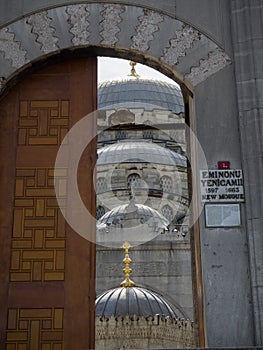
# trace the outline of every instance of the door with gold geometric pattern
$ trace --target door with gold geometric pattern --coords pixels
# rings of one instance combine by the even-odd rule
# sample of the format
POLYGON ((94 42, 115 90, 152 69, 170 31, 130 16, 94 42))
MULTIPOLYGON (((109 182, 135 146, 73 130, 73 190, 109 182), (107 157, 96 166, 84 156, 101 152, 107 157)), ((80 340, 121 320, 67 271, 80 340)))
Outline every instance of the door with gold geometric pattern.
MULTIPOLYGON (((16 85, 0 102, 1 152, 1 193, 0 216, 1 220, 0 243, 1 262, 0 267, 0 348, 8 350, 50 350, 94 349, 95 255, 94 244, 79 236, 66 222, 60 211, 56 198, 54 187, 54 164, 59 147, 65 135, 74 124, 96 108, 97 78, 97 63, 95 57, 70 60, 43 68, 35 72, 16 85)), ((78 177, 80 184, 80 194, 88 210, 95 216, 95 193, 92 181, 96 155, 96 140, 93 140, 87 147, 78 171, 78 177)), ((87 134, 96 128, 96 121, 91 119, 87 134)), ((61 186, 61 191, 67 192, 67 185, 65 181, 61 186)), ((95 232, 94 224, 87 222, 90 230, 95 232)))

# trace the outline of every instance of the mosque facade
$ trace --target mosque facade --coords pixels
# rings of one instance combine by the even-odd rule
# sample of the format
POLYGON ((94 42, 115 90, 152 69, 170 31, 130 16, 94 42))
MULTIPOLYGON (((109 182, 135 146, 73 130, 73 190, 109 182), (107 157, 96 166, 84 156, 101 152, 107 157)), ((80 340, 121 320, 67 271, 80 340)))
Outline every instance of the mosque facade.
POLYGON ((97 241, 97 294, 113 287, 120 277, 121 271, 119 267, 120 253, 119 249, 126 240, 132 244, 133 264, 133 274, 137 281, 164 294, 181 308, 181 317, 193 321, 194 317, 193 306, 190 239, 188 214, 189 200, 184 109, 183 97, 179 87, 161 81, 145 80, 134 71, 126 79, 101 83, 98 90, 99 115, 98 124, 99 133, 98 146, 97 177, 97 241), (133 219, 126 214, 131 200, 138 209, 139 223, 131 223, 133 219), (128 230, 126 234, 114 232, 114 226, 128 230), (149 226, 149 232, 142 224, 149 226), (136 230, 139 235, 136 239, 136 230), (150 210, 152 216, 149 220, 150 210))
MULTIPOLYGON (((263 321, 262 197, 262 17, 263 5, 261 0, 169 0, 95 1, 61 0, 29 1, 3 0, 0 4, 0 72, 1 163, 0 300, 0 349, 47 350, 95 349, 95 296, 114 288, 119 288, 121 273, 116 264, 122 259, 122 249, 109 239, 112 231, 123 232, 122 219, 127 213, 133 223, 139 219, 145 228, 155 228, 156 236, 147 242, 140 242, 146 235, 139 236, 130 251, 137 288, 143 288, 159 295, 183 315, 186 323, 193 321, 199 347, 262 347, 263 321), (181 109, 182 96, 172 103, 170 88, 157 82, 151 84, 158 91, 149 90, 148 108, 140 109, 136 101, 128 107, 124 91, 118 108, 114 105, 118 92, 110 81, 100 87, 101 96, 110 90, 108 102, 101 97, 101 107, 98 111, 97 56, 107 56, 127 59, 148 65, 176 81, 180 86, 184 104, 181 109), (130 149, 132 138, 145 151, 132 156, 133 166, 127 159, 117 165, 110 150, 130 149), (175 162, 181 162, 175 177, 166 161, 170 152, 176 153, 175 162), (102 231, 97 235, 101 241, 97 249, 97 286, 96 282, 96 215, 101 219, 102 231), (97 148, 103 162, 98 165, 98 178, 93 176, 97 161, 97 148), (150 154, 146 152, 149 145, 162 151, 150 154), (112 179, 107 172, 110 158, 113 165, 112 179), (158 220, 149 220, 154 211, 159 212, 158 220), (112 198, 107 186, 113 189, 115 203, 110 205, 112 198), (152 251, 157 254, 154 262, 150 264, 152 251), (127 212, 127 198, 132 200, 127 212), (165 107, 161 101, 174 104, 165 107), (161 90, 169 100, 161 97, 161 90), (135 207, 140 216, 134 216, 135 207), (184 212, 188 205, 189 215, 184 212)), ((152 323, 166 321, 153 316, 152 323)), ((136 334, 146 334, 145 328, 136 334)), ((144 90, 149 88, 144 80, 144 90)))

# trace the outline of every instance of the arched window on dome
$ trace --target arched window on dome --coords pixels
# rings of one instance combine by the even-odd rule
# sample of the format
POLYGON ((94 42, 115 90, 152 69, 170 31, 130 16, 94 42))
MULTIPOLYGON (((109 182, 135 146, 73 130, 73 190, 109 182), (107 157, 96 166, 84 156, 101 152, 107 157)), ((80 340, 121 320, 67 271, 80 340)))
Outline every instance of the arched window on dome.
POLYGON ((164 205, 162 209, 162 213, 165 218, 170 222, 173 220, 173 212, 172 208, 168 205, 164 205))
POLYGON ((174 192, 173 191, 173 183, 171 177, 167 176, 162 176, 160 180, 160 187, 162 188, 163 192, 170 193, 174 192))
POLYGON ((140 175, 136 173, 133 173, 129 175, 127 179, 127 188, 130 189, 133 187, 139 187, 141 180, 141 179, 140 175))
POLYGON ((105 208, 103 206, 99 205, 96 209, 96 219, 99 220, 106 212, 105 208))
POLYGON ((107 191, 107 182, 105 178, 101 177, 97 179, 97 187, 96 189, 97 193, 102 193, 107 191))
POLYGON ((127 135, 125 130, 119 130, 117 131, 116 132, 116 138, 117 140, 126 139, 127 135))
POLYGON ((153 139, 153 131, 151 130, 144 130, 143 133, 143 138, 146 139, 153 139))

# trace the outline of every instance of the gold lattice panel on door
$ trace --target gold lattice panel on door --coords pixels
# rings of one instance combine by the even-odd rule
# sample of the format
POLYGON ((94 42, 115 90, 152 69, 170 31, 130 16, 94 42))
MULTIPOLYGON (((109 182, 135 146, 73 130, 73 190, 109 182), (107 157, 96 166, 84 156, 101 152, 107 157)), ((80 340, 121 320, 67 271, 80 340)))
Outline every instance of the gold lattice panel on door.
MULTIPOLYGON (((64 280, 65 256, 65 233, 66 229, 65 222, 57 203, 54 188, 54 170, 51 168, 18 168, 16 171, 16 181, 14 211, 14 218, 11 253, 11 258, 10 281, 55 281, 64 280)), ((60 195, 66 195, 66 183, 62 178, 60 186, 60 195)))
POLYGON ((38 308, 31 309, 22 308, 18 309, 8 309, 7 336, 6 350, 63 350, 63 318, 64 310, 60 308, 48 308, 44 309, 38 308))
POLYGON ((69 128, 69 101, 21 101, 20 106, 18 132, 18 145, 57 145, 61 143, 69 128))

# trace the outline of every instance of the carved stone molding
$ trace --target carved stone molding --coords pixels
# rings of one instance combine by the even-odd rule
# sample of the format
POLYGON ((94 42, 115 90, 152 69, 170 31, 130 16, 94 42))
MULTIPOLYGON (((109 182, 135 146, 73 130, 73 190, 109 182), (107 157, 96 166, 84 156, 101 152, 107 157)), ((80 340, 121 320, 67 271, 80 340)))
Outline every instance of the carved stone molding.
POLYGON ((136 31, 137 33, 132 39, 133 43, 131 47, 132 48, 141 51, 147 51, 149 48, 150 43, 154 38, 154 33, 158 31, 160 29, 159 28, 158 24, 163 21, 163 16, 153 11, 145 10, 144 11, 144 16, 140 16, 139 18, 139 22, 140 24, 136 27, 136 31))
POLYGON ((0 51, 4 53, 5 60, 6 59, 11 61, 11 63, 12 67, 17 68, 19 68, 28 62, 27 58, 26 57, 26 51, 21 48, 21 43, 15 40, 15 33, 12 33, 8 27, 7 27, 0 30, 0 51))
MULTIPOLYGON (((81 45, 107 46, 119 51, 121 57, 123 51, 135 50, 144 58, 147 51, 147 57, 151 57, 156 61, 162 62, 183 79, 190 82, 194 86, 198 84, 230 63, 230 58, 209 38, 188 24, 163 14, 147 9, 128 5, 92 3, 82 3, 59 7, 49 10, 41 11, 19 20, 5 27, 0 30, 0 76, 6 79, 8 85, 10 77, 15 75, 16 71, 32 61, 40 60, 55 51, 81 45), (20 36, 23 26, 27 27, 35 40, 30 40, 27 35, 20 36), (168 41, 158 40, 161 38, 168 38, 168 41), (10 67, 7 74, 6 67, 10 67)), ((0 91, 4 89, 1 83, 0 91)))
POLYGON ((129 317, 128 315, 125 317, 114 317, 104 318, 96 317, 96 348, 100 349, 101 345, 100 341, 107 341, 110 349, 116 348, 116 341, 120 340, 123 344, 123 341, 128 348, 133 348, 133 341, 140 341, 142 345, 146 339, 154 339, 155 344, 164 345, 170 347, 171 342, 177 347, 197 347, 197 325, 190 321, 186 320, 166 318, 156 315, 153 317, 137 317, 139 316, 129 317), (111 341, 114 341, 115 347, 112 347, 111 341))
POLYGON ((100 33, 100 34, 102 38, 102 44, 113 45, 117 43, 119 39, 116 35, 121 31, 119 24, 120 24, 122 20, 121 15, 125 10, 125 6, 121 5, 113 4, 106 4, 108 5, 104 5, 104 9, 101 13, 103 20, 100 24, 103 29, 100 33))
POLYGON ((200 83, 210 76, 218 71, 223 68, 231 62, 229 57, 221 50, 220 49, 216 49, 215 51, 209 53, 207 59, 203 59, 200 61, 199 66, 191 68, 191 72, 188 74, 186 74, 186 77, 194 86, 200 83))
POLYGON ((27 19, 27 23, 31 26, 31 32, 36 35, 36 42, 40 44, 41 46, 41 50, 45 53, 49 53, 58 49, 59 48, 57 44, 58 40, 59 39, 54 36, 55 30, 54 26, 53 28, 52 20, 48 15, 47 11, 43 11, 36 14, 32 15, 27 19))
POLYGON ((86 4, 82 4, 78 5, 71 5, 66 7, 66 12, 69 16, 68 20, 71 26, 70 31, 73 35, 72 43, 76 46, 79 45, 84 45, 88 43, 89 41, 89 37, 90 33, 88 30, 89 25, 88 18, 90 13, 86 4))
POLYGON ((184 57, 186 54, 186 50, 192 47, 194 41, 199 40, 200 40, 201 34, 201 33, 196 30, 188 25, 184 25, 181 29, 176 32, 176 34, 175 38, 171 39, 170 40, 170 47, 164 49, 164 54, 162 58, 161 59, 171 66, 175 66, 177 64, 180 57, 184 57))

